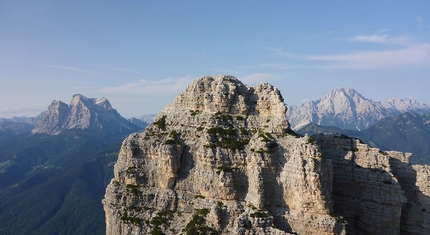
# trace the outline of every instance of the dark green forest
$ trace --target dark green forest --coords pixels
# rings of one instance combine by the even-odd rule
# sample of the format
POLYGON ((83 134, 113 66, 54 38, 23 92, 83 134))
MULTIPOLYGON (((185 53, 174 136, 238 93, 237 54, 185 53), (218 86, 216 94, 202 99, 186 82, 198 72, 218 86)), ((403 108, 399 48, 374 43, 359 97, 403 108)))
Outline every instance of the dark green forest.
POLYGON ((127 135, 113 136, 86 130, 75 130, 65 130, 58 135, 34 134, 22 134, 0 143, 0 233, 13 235, 18 234, 105 234, 105 228, 104 213, 101 202, 107 185, 113 176, 113 166, 117 158, 122 141, 127 135))

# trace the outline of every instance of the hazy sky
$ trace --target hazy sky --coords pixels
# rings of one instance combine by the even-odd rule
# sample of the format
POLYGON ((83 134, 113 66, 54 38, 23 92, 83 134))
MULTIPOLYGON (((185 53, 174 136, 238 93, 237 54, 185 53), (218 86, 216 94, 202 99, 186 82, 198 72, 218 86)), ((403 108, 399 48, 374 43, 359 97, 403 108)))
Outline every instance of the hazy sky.
POLYGON ((268 82, 280 88, 287 104, 298 105, 307 100, 315 100, 322 97, 335 87, 353 88, 366 97, 375 100, 383 100, 396 96, 400 98, 413 97, 422 102, 430 103, 430 0, 398 1, 190 1, 37 1, 1 0, 0 8, 0 117, 34 116, 46 109, 54 99, 69 103, 73 94, 79 93, 91 98, 106 97, 123 116, 129 117, 158 112, 192 81, 205 75, 231 74, 252 87, 261 82, 268 82))

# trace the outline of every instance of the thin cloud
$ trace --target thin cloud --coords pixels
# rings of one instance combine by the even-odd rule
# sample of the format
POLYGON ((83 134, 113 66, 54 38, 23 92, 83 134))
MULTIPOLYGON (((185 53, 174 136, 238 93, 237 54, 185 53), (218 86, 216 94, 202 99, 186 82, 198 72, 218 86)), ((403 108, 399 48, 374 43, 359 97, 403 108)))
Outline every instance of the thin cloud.
POLYGON ((108 68, 108 69, 120 71, 139 75, 145 75, 142 73, 131 69, 119 67, 115 67, 104 65, 98 65, 101 67, 108 68))
POLYGON ((176 94, 180 92, 186 88, 186 86, 194 80, 191 75, 186 77, 176 78, 168 78, 157 81, 147 80, 143 79, 133 83, 127 83, 116 86, 106 87, 102 89, 95 91, 99 93, 114 94, 124 94, 145 95, 149 95, 154 96, 170 94, 176 94))
POLYGON ((409 68, 430 68, 430 45, 426 43, 420 44, 412 43, 412 39, 407 37, 393 37, 378 31, 378 34, 368 35, 359 35, 348 39, 348 41, 355 42, 362 42, 386 44, 397 45, 400 49, 367 51, 360 51, 352 53, 343 54, 315 55, 297 55, 293 58, 301 60, 313 61, 312 68, 317 69, 326 69, 330 70, 339 69, 386 69, 409 68))
POLYGON ((336 63, 323 66, 328 69, 342 68, 349 69, 388 69, 406 67, 430 67, 430 44, 423 44, 405 49, 386 51, 371 51, 337 55, 311 55, 303 56, 304 59, 308 60, 326 62, 334 62, 336 63))
POLYGON ((424 24, 424 20, 423 20, 422 16, 420 16, 416 17, 416 18, 418 22, 421 26, 424 24))
POLYGON ((410 40, 406 37, 389 37, 389 35, 385 34, 384 35, 378 34, 374 34, 372 35, 360 35, 350 38, 349 41, 358 42, 380 43, 385 44, 387 44, 408 45, 410 40))
POLYGON ((125 72, 136 74, 140 75, 144 75, 143 73, 132 70, 125 68, 112 68, 112 69, 125 72))
POLYGON ((84 73, 99 74, 101 73, 93 71, 77 68, 71 67, 69 67, 55 65, 47 65, 50 67, 60 69, 72 71, 84 73))
POLYGON ((45 110, 38 108, 20 107, 15 107, 13 108, 5 108, 2 110, 0 110, 0 114, 3 115, 13 115, 20 114, 35 113, 39 113, 45 110))

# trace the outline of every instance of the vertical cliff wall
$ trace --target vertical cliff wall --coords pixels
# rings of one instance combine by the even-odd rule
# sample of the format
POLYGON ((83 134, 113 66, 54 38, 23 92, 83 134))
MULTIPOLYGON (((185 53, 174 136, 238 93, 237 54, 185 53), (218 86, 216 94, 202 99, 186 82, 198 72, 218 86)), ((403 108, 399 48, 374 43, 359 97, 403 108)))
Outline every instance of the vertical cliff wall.
POLYGON ((286 108, 279 90, 266 82, 250 88, 231 76, 208 77, 195 81, 159 114, 155 122, 148 126, 145 132, 130 135, 123 143, 115 169, 115 176, 107 188, 103 203, 106 214, 107 234, 323 234, 428 234, 430 218, 430 167, 423 165, 409 165, 410 155, 397 152, 383 152, 345 136, 331 136, 297 137, 291 130, 285 115, 286 108))
POLYGON ((412 155, 393 151, 383 152, 376 148, 371 148, 357 139, 353 139, 342 135, 332 136, 316 135, 315 139, 322 152, 323 158, 331 160, 333 167, 333 191, 332 196, 334 203, 334 211, 344 217, 347 222, 346 229, 347 234, 427 234, 430 230, 430 185, 429 166, 423 165, 410 165, 409 160, 412 155))
POLYGON ((108 186, 103 204, 106 212, 107 234, 156 234, 161 232, 167 234, 194 234, 197 230, 209 234, 287 234, 291 232, 302 234, 343 234, 344 220, 334 214, 331 196, 332 186, 332 164, 322 158, 317 146, 310 144, 306 138, 297 138, 291 131, 285 117, 286 109, 281 95, 278 89, 265 83, 252 87, 246 86, 233 77, 227 76, 204 77, 194 82, 158 115, 157 121, 147 127, 144 133, 133 134, 124 141, 115 168, 115 177, 108 186))

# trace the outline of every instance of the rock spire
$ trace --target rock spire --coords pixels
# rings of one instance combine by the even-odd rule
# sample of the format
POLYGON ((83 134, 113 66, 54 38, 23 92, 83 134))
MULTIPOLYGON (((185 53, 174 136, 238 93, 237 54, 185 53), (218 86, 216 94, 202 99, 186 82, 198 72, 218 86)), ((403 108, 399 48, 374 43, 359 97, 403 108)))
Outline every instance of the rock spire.
MULTIPOLYGON (((384 153, 360 143, 356 140, 342 136, 299 137, 292 132, 286 117, 286 109, 281 93, 277 88, 265 83, 252 87, 246 86, 233 76, 206 76, 193 82, 170 104, 158 114, 156 121, 149 125, 145 132, 132 134, 124 140, 114 171, 114 176, 107 188, 103 203, 106 216, 107 234, 292 234, 400 234, 401 229, 408 231, 413 220, 403 213, 407 203, 417 203, 418 207, 407 212, 414 216, 421 210, 430 209, 425 203, 429 195, 428 191, 422 190, 422 198, 416 201, 415 190, 428 183, 428 167, 413 169, 407 162, 409 156, 395 152, 384 153), (414 180, 413 175, 402 174, 403 169, 425 172, 414 180), (419 185, 408 188, 406 181, 419 185), (411 192, 410 196, 404 194, 404 190, 411 192)), ((424 231, 426 224, 420 222, 423 229, 418 231, 424 231)))

